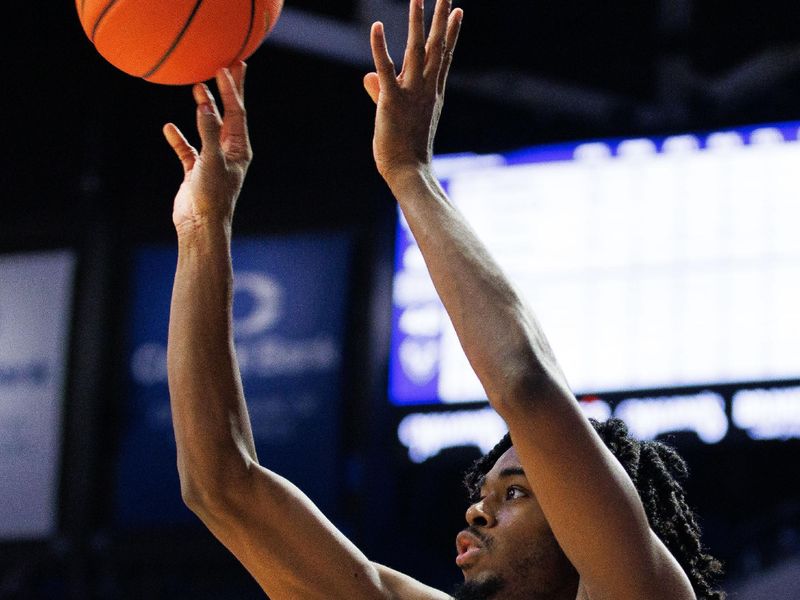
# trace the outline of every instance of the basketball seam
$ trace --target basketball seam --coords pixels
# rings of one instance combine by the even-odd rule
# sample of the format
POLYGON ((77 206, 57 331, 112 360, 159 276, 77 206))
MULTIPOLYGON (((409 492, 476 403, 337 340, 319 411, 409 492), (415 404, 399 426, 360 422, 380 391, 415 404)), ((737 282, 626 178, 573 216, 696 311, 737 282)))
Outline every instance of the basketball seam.
POLYGON ((183 27, 165 53, 149 71, 139 77, 146 79, 153 76, 164 64, 172 53, 177 47, 190 26, 204 0, 197 0, 195 6, 188 17, 183 27))
POLYGON ((234 61, 238 61, 243 53, 244 53, 248 45, 253 32, 254 27, 255 13, 255 6, 256 0, 250 0, 250 15, 248 29, 243 43, 241 47, 237 53, 236 53, 234 61))
POLYGON ((100 13, 92 28, 90 40, 91 39, 93 43, 102 20, 106 17, 113 5, 117 3, 118 0, 110 0, 103 9, 100 13))

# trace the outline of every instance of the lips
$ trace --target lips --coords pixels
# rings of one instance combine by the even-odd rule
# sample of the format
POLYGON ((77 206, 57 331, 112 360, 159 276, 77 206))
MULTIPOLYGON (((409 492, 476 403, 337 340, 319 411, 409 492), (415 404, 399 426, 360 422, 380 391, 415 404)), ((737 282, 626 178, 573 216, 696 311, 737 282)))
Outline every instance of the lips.
POLYGON ((456 542, 457 553, 456 562, 457 566, 462 569, 466 569, 472 566, 478 555, 484 548, 479 538, 467 530, 461 532, 457 535, 456 542))

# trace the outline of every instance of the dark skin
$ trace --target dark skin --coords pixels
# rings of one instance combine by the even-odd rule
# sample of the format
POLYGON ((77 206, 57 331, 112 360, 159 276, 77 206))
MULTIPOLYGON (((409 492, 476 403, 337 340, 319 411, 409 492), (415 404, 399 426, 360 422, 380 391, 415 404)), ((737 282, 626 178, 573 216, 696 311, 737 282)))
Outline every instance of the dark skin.
MULTIPOLYGON (((463 13, 447 0, 438 0, 429 34, 425 34, 421 0, 410 1, 408 44, 401 72, 397 73, 387 51, 382 24, 372 26, 371 41, 376 70, 365 77, 364 86, 377 105, 373 149, 376 165, 403 210, 464 349, 494 408, 507 422, 516 446, 498 465, 519 471, 511 477, 490 474, 484 485, 483 500, 467 512, 468 523, 495 541, 492 549, 466 551, 460 560, 467 581, 496 573, 508 580, 502 597, 609 600, 693 600, 689 579, 650 528, 633 484, 583 416, 534 317, 460 214, 453 208, 431 171, 432 148, 463 13), (519 548, 532 545, 532 554, 519 548)), ((384 566, 369 561, 294 485, 258 463, 233 345, 231 240, 232 214, 252 157, 244 100, 244 65, 239 64, 216 75, 224 117, 204 84, 193 88, 202 151, 195 150, 173 124, 165 126, 164 134, 181 161, 185 175, 172 210, 179 250, 169 329, 168 372, 182 493, 186 503, 234 554, 273 600, 391 599, 444 600, 450 596, 384 566)))
POLYGON ((465 516, 469 527, 457 536, 457 564, 461 569, 467 582, 482 582, 493 576, 503 580, 502 599, 536 600, 540 598, 554 600, 575 600, 579 582, 578 575, 557 543, 513 447, 501 456, 486 476, 480 488, 480 500, 469 507, 465 516))

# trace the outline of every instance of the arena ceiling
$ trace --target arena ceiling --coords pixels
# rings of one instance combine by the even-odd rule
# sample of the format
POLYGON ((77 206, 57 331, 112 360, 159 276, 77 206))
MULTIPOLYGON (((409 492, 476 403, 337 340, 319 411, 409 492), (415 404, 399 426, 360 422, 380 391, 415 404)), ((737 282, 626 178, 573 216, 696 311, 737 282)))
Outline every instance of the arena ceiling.
MULTIPOLYGON (((499 3, 482 0, 457 1, 466 11, 465 34, 461 40, 451 87, 506 105, 548 115, 560 115, 590 122, 601 122, 622 114, 644 128, 670 128, 692 123, 691 114, 700 111, 723 120, 756 103, 768 102, 795 85, 800 68, 800 32, 796 26, 797 5, 785 0, 766 0, 762 2, 695 0, 622 1, 611 3, 600 0, 509 0, 499 3)), ((286 10, 270 42, 356 66, 369 66, 369 51, 365 34, 371 22, 380 19, 386 23, 395 56, 400 57, 405 25, 406 0, 358 0, 327 2, 320 0, 287 0, 286 10)))
MULTIPOLYGON (((800 30, 796 3, 788 1, 702 0, 537 0, 456 0, 466 16, 449 83, 448 103, 437 139, 437 152, 493 151, 561 140, 668 133, 799 118, 800 107, 800 30)), ((165 166, 172 160, 160 134, 160 125, 168 118, 192 132, 186 90, 148 84, 120 72, 100 58, 79 25, 73 1, 48 4, 26 2, 9 5, 3 104, 5 219, 0 221, 0 242, 15 248, 23 230, 61 229, 78 205, 116 198, 101 209, 124 211, 118 218, 164 222, 162 194, 174 184, 175 173, 165 166)), ((266 221, 293 225, 313 216, 320 222, 362 218, 367 210, 355 201, 344 203, 329 193, 331 180, 375 183, 368 142, 371 135, 370 103, 360 86, 361 75, 371 67, 368 30, 373 20, 384 20, 395 59, 400 59, 405 36, 407 0, 288 0, 274 33, 251 60, 248 95, 259 164, 281 163, 283 169, 254 169, 252 185, 308 200, 282 208, 286 218, 266 221)), ((93 205, 84 218, 93 219, 99 209, 93 205)))

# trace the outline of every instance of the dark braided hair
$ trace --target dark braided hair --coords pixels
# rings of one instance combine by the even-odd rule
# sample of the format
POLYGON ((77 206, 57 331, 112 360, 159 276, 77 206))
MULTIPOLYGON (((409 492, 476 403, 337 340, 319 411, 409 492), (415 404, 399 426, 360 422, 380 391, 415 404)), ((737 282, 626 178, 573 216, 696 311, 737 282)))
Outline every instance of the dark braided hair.
MULTIPOLYGON (((596 432, 624 468, 638 491, 651 527, 677 560, 686 573, 699 600, 723 600, 727 597, 723 591, 712 589, 712 581, 722 574, 722 566, 719 561, 707 553, 700 540, 701 533, 695 513, 688 505, 682 483, 688 476, 687 464, 674 449, 660 442, 652 441, 639 441, 629 436, 627 426, 621 419, 611 419, 603 423, 589 419, 596 432)), ((480 487, 485 476, 502 454, 512 446, 511 436, 507 433, 492 450, 475 462, 465 475, 464 482, 472 501, 478 500, 480 487)))

